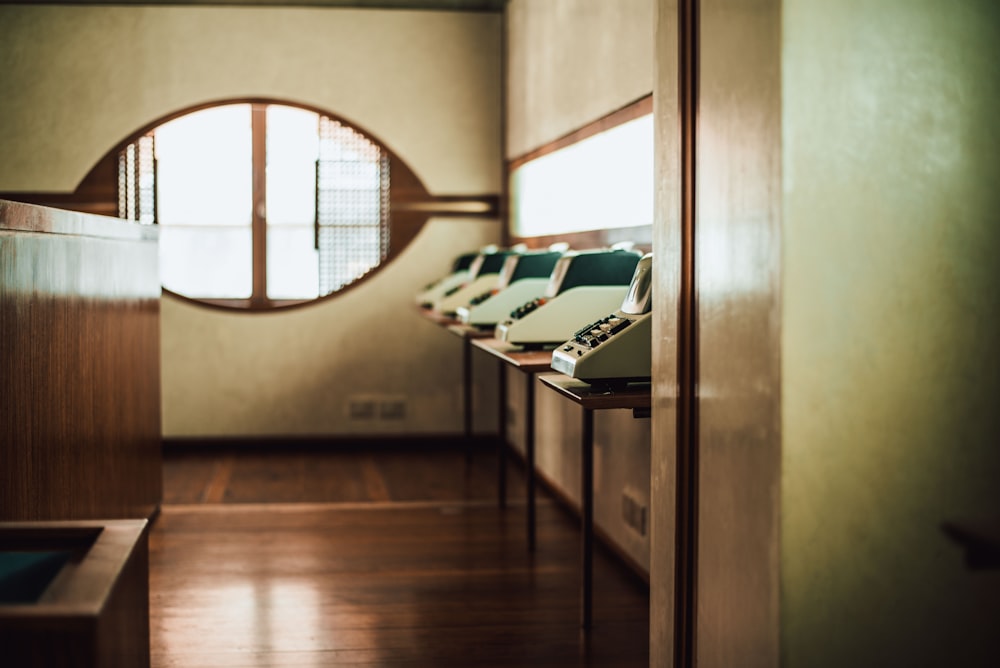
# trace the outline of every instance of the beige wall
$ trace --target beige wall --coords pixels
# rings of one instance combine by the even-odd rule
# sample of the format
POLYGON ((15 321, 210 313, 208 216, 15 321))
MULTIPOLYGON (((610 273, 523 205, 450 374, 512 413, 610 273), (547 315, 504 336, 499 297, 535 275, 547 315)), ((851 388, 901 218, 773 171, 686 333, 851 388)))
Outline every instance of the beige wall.
MULTIPOLYGON (((163 298, 163 427, 166 436, 199 436, 336 435, 367 434, 388 435, 455 434, 462 430, 461 341, 419 315, 413 303, 413 286, 425 284, 443 259, 492 240, 496 224, 459 220, 433 221, 399 258, 360 287, 318 305, 270 314, 210 311, 173 298, 163 298), (406 400, 405 420, 348 419, 351 399, 382 401, 406 400), (437 255, 436 265, 428 260, 437 255)), ((477 365, 477 431, 493 433, 496 427, 495 366, 477 365)))
POLYGON ((508 6, 509 63, 508 80, 508 132, 506 154, 508 158, 516 157, 578 129, 652 92, 652 47, 654 0, 511 0, 508 6))
POLYGON ((846 2, 784 1, 783 23, 784 301, 783 309, 782 664, 792 667, 917 665, 996 666, 1000 653, 996 632, 1000 611, 1000 581, 996 573, 972 573, 963 567, 961 551, 941 532, 942 522, 1000 514, 1000 412, 1000 300, 997 295, 1000 236, 1000 128, 996 122, 1000 102, 1000 6, 990 0, 846 2))
MULTIPOLYGON (((71 191, 99 157, 136 129, 175 110, 215 99, 256 96, 286 99, 327 109, 366 128, 401 157, 434 194, 480 194, 500 191, 500 16, 495 14, 287 8, 95 7, 46 7, 0 6, 0 71, 6 96, 0 108, 0 190, 71 191)), ((411 306, 415 291, 446 272, 454 255, 499 239, 497 221, 447 219, 432 222, 399 259, 360 288, 316 306, 270 314, 225 313, 164 299, 162 314, 164 436, 431 433, 455 433, 461 429, 458 342, 420 319, 411 306), (347 421, 347 401, 356 394, 409 402, 405 420, 347 421)), ((477 429, 494 430, 495 411, 483 411, 477 429)), ((489 399, 488 373, 481 395, 489 399)))
POLYGON ((415 170, 431 192, 445 194, 495 192, 499 183, 500 17, 495 14, 292 8, 178 7, 46 7, 0 6, 0 70, 6 92, 0 111, 0 141, 6 157, 0 164, 0 189, 71 191, 98 159, 131 132, 167 113, 212 100, 251 96, 272 97, 315 105, 336 113, 373 133, 415 170))

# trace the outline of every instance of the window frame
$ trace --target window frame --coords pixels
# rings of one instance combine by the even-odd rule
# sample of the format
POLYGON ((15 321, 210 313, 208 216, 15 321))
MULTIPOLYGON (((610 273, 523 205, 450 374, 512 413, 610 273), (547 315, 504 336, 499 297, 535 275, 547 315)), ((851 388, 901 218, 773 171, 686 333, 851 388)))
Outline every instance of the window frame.
POLYGON ((1 192, 0 198, 26 203, 117 218, 119 209, 119 155, 127 146, 164 123, 195 111, 221 105, 259 102, 297 107, 330 117, 356 130, 381 147, 390 160, 391 170, 389 227, 390 231, 390 246, 384 260, 361 278, 328 295, 308 300, 294 300, 274 302, 265 307, 253 308, 244 300, 216 300, 187 297, 164 288, 163 293, 197 307, 226 310, 231 313, 248 312, 269 312, 284 308, 297 308, 335 298, 365 283, 379 273, 404 251, 430 219, 450 219, 477 223, 488 221, 499 226, 498 235, 508 246, 512 241, 506 231, 505 178, 501 182, 501 192, 430 193, 410 167, 376 135, 357 123, 321 107, 287 99, 254 97, 217 99, 185 107, 160 117, 134 130, 97 160, 72 191, 1 192))
POLYGON ((252 244, 252 289, 250 298, 203 298, 187 296, 162 286, 163 293, 192 304, 214 308, 239 311, 268 311, 313 304, 337 297, 369 280, 399 255, 433 215, 440 215, 433 203, 437 198, 431 196, 421 181, 407 165, 376 136, 356 123, 330 111, 299 102, 269 98, 237 98, 217 100, 184 108, 159 118, 139 129, 117 145, 104 159, 113 158, 116 164, 120 153, 163 124, 186 115, 215 107, 244 104, 251 105, 253 132, 253 193, 251 226, 252 244), (388 247, 382 260, 361 277, 328 294, 306 299, 271 299, 266 294, 266 225, 266 110, 269 105, 279 105, 307 110, 329 118, 357 132, 377 146, 388 159, 390 166, 388 222, 388 247))

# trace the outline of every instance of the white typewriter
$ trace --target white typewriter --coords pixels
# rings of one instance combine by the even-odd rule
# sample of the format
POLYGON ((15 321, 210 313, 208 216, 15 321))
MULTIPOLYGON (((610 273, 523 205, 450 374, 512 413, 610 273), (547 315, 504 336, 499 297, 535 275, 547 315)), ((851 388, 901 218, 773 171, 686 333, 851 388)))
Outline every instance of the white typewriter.
POLYGON ((630 279, 642 255, 637 251, 620 249, 597 249, 584 251, 569 251, 558 260, 542 295, 519 305, 497 324, 494 335, 497 339, 528 348, 537 348, 555 345, 568 339, 579 329, 581 323, 590 322, 618 307, 627 293, 630 279))
POLYGON ((589 382, 618 383, 649 381, 651 376, 652 254, 647 254, 638 263, 626 295, 619 308, 581 328, 553 352, 551 367, 565 375, 589 382))

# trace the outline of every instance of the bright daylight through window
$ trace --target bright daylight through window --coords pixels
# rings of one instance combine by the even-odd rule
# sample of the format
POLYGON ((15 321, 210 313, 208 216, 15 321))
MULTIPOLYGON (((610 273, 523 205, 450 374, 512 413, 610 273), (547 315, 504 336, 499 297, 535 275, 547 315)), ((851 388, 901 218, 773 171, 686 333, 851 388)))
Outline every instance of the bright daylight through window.
POLYGON ((298 303, 331 294, 364 276, 386 258, 389 246, 389 157, 378 144, 339 120, 305 109, 282 104, 226 104, 197 111, 164 123, 126 147, 119 157, 119 216, 160 226, 160 272, 165 289, 191 298, 240 307, 264 307, 298 303))

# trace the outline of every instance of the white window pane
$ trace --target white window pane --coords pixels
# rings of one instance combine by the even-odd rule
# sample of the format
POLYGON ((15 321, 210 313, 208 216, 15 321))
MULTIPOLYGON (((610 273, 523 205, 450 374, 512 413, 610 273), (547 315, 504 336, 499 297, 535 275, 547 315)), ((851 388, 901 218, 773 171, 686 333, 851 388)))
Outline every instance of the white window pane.
POLYGON ((512 225, 515 236, 530 237, 597 229, 652 225, 654 192, 653 148, 654 144, 652 115, 647 115, 526 163, 513 172, 511 180, 512 200, 512 225))
POLYGON ((269 225, 267 232, 267 294, 270 299, 310 299, 318 297, 318 253, 314 246, 314 231, 312 226, 294 227, 286 225, 274 226, 269 225))
POLYGON ((159 240, 161 277, 164 287, 185 296, 197 298, 249 298, 252 291, 252 240, 250 228, 188 226, 163 226, 160 231, 159 240))
POLYGON ((315 211, 315 163, 318 152, 318 115, 311 111, 272 104, 267 111, 267 216, 269 225, 301 225, 313 223, 315 211))
POLYGON ((161 126, 155 130, 159 221, 160 225, 250 225, 252 208, 252 134, 250 105, 242 104, 211 108, 180 117, 161 126))
MULTIPOLYGON (((383 202, 387 163, 377 145, 348 127, 312 111, 281 105, 267 105, 266 168, 267 296, 272 299, 312 300, 357 279, 379 264, 385 251, 383 202), (314 226, 318 214, 322 231, 321 250, 314 249, 314 226), (322 183, 317 197, 317 159, 322 183)), ((206 109, 168 122, 155 131, 158 167, 156 183, 161 231, 161 266, 165 288, 195 298, 249 299, 253 291, 252 207, 253 197, 253 105, 241 104, 206 109)))

